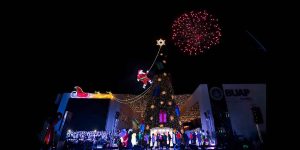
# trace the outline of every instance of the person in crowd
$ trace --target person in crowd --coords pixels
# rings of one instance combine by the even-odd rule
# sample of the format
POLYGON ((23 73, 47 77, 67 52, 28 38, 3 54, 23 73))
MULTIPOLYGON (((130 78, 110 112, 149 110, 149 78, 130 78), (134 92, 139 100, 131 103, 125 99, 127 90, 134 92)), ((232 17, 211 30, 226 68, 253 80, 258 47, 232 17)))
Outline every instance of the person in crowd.
POLYGON ((157 133, 156 138, 156 146, 159 147, 160 145, 160 133, 157 133))
POLYGON ((200 129, 197 133, 198 146, 201 146, 201 132, 200 129))
POLYGON ((58 112, 55 116, 49 119, 48 122, 49 125, 46 132, 45 136, 43 140, 43 149, 48 149, 52 146, 54 146, 54 142, 55 130, 54 128, 56 124, 60 121, 62 117, 62 113, 58 112))
POLYGON ((167 144, 168 140, 167 142, 168 138, 166 131, 164 134, 163 132, 163 146, 165 146, 167 148, 168 145, 167 144))
POLYGON ((172 141, 173 147, 175 147, 176 141, 176 139, 175 132, 172 132, 172 141))
POLYGON ((168 139, 168 147, 170 147, 172 141, 172 137, 170 133, 168 131, 167 135, 168 139))
POLYGON ((143 143, 143 134, 144 133, 140 132, 139 131, 138 138, 139 136, 138 145, 142 145, 143 143))
POLYGON ((180 146, 181 144, 181 133, 177 131, 176 137, 177 141, 176 139, 176 145, 180 146))
POLYGON ((144 138, 143 147, 145 147, 147 149, 149 141, 149 134, 144 133, 146 134, 144 134, 144 138))
POLYGON ((136 144, 137 146, 137 139, 138 135, 136 133, 132 133, 131 144, 132 142, 132 146, 133 148, 136 144))
POLYGON ((212 137, 208 130, 207 129, 206 134, 208 144, 210 144, 212 139, 212 137))
POLYGON ((188 147, 189 144, 189 140, 188 133, 183 133, 183 136, 185 147, 188 147))
POLYGON ((160 133, 159 140, 160 145, 159 145, 162 150, 164 144, 163 141, 163 133, 160 133))
POLYGON ((196 136, 196 132, 194 130, 192 133, 193 137, 192 140, 192 144, 196 144, 196 141, 197 137, 196 136))
POLYGON ((202 144, 200 145, 205 145, 205 133, 203 129, 201 133, 201 138, 202 144))
POLYGON ((155 141, 156 141, 155 137, 156 137, 153 132, 151 137, 152 147, 156 146, 155 145, 155 141))
POLYGON ((193 136, 192 132, 190 132, 189 135, 189 144, 192 144, 193 136))
POLYGON ((128 139, 127 148, 132 148, 133 146, 131 140, 132 142, 132 133, 133 135, 132 129, 129 129, 128 132, 128 139))

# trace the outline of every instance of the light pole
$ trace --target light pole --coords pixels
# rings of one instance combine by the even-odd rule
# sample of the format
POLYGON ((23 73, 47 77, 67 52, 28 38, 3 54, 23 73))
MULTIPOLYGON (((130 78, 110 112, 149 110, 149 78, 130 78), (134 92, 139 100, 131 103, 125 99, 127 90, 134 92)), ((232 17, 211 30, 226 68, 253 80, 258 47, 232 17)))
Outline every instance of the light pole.
POLYGON ((246 30, 246 31, 250 36, 250 37, 254 39, 256 43, 260 46, 263 51, 266 52, 267 51, 265 47, 253 36, 250 32, 246 30))

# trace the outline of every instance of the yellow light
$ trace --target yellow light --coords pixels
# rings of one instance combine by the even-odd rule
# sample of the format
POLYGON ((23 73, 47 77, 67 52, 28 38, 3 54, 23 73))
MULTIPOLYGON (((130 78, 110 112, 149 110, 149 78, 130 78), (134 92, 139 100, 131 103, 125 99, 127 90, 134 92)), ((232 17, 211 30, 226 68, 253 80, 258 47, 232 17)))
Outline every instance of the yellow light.
POLYGON ((153 105, 151 105, 151 107, 153 110, 155 106, 153 105))
POLYGON ((100 99, 109 99, 113 100, 114 98, 113 94, 111 92, 107 92, 107 94, 102 93, 98 92, 93 93, 95 94, 91 94, 91 98, 100 99))

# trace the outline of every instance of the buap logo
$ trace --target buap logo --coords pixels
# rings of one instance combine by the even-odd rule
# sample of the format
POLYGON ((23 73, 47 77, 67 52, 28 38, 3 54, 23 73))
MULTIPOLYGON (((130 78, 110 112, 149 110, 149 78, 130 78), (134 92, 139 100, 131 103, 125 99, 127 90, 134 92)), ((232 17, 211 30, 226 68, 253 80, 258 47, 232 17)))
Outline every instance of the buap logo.
POLYGON ((217 87, 212 87, 210 90, 210 94, 213 99, 216 100, 221 100, 223 98, 224 94, 222 89, 217 87))

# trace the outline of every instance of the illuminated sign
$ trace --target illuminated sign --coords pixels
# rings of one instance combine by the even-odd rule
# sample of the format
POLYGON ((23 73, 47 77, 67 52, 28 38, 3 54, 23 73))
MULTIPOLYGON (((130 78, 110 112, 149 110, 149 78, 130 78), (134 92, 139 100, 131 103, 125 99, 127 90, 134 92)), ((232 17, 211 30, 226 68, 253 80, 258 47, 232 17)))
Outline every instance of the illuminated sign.
POLYGON ((245 97, 249 95, 250 91, 249 89, 227 89, 225 90, 225 94, 227 97, 234 96, 244 96, 245 97))
POLYGON ((112 93, 111 92, 101 93, 96 91, 95 93, 87 93, 83 91, 81 87, 77 86, 75 86, 75 90, 77 91, 73 91, 70 93, 70 97, 73 98, 82 98, 97 99, 111 99, 111 101, 114 97, 112 93))

